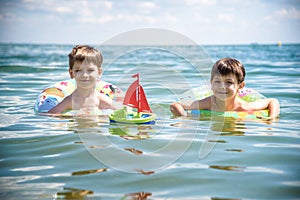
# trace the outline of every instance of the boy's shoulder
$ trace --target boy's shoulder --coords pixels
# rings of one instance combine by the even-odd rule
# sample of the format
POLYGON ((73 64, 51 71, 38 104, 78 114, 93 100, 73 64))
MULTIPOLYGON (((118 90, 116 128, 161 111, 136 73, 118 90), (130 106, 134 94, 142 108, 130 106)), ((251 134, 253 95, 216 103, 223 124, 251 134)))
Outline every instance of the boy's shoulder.
POLYGON ((202 103, 211 103, 213 101, 214 97, 214 95, 210 95, 212 96, 209 96, 199 100, 196 100, 197 102, 202 103))
POLYGON ((192 109, 203 110, 211 110, 213 99, 213 95, 211 96, 209 96, 203 99, 197 100, 194 101, 191 106, 192 109))

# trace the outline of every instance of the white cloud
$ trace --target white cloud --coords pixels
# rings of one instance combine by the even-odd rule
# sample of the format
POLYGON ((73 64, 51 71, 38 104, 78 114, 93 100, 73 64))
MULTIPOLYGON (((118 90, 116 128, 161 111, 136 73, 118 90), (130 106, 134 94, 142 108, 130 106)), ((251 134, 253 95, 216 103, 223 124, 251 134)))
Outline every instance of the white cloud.
POLYGON ((109 15, 104 15, 102 16, 95 21, 98 23, 105 23, 109 22, 113 20, 113 16, 109 15))
POLYGON ((90 10, 92 9, 88 7, 84 7, 79 10, 81 11, 78 11, 78 16, 89 17, 93 18, 94 14, 92 10, 90 10))
POLYGON ((164 17, 164 20, 171 23, 175 23, 179 21, 178 20, 176 16, 170 14, 166 14, 164 17))
POLYGON ((113 3, 108 1, 104 2, 103 1, 104 6, 109 9, 112 9, 113 5, 113 3))
POLYGON ((55 10, 56 12, 61 13, 70 13, 73 11, 69 8, 71 7, 56 7, 55 10))
POLYGON ((26 9, 34 11, 53 10, 52 9, 57 7, 57 5, 62 5, 62 3, 54 0, 55 1, 42 0, 38 1, 32 0, 23 0, 20 5, 26 9))
POLYGON ((275 11, 275 13, 277 16, 290 18, 291 19, 300 19, 300 10, 296 9, 298 8, 292 7, 294 8, 287 9, 283 9, 275 11))
POLYGON ((157 22, 157 20, 156 18, 151 16, 140 15, 134 14, 136 15, 128 14, 118 14, 116 15, 104 14, 98 17, 90 17, 92 16, 86 17, 82 17, 78 18, 78 22, 86 24, 86 23, 95 24, 101 24, 113 22, 113 21, 117 22, 128 23, 126 22, 132 23, 136 23, 143 22, 144 24, 148 23, 153 24, 157 22))
POLYGON ((233 18, 234 18, 232 14, 228 14, 220 13, 218 16, 218 18, 222 21, 229 22, 233 22, 233 18))
POLYGON ((216 4, 216 1, 214 0, 186 0, 186 5, 191 6, 211 6, 216 4))
POLYGON ((267 16, 266 16, 262 19, 265 21, 270 21, 274 18, 273 17, 269 15, 267 16))
POLYGON ((211 20, 207 17, 201 15, 197 13, 194 13, 193 15, 195 20, 198 22, 205 24, 207 24, 211 23, 211 20))
POLYGON ((135 7, 134 5, 135 8, 133 9, 135 9, 140 13, 146 14, 150 14, 154 11, 159 9, 159 8, 155 3, 151 2, 140 2, 142 3, 138 3, 135 7))
POLYGON ((115 19, 114 18, 112 15, 105 14, 107 15, 103 15, 97 18, 98 17, 82 17, 77 20, 81 23, 87 24, 85 23, 95 24, 99 24, 99 23, 101 24, 110 22, 115 19))
POLYGON ((138 7, 141 9, 149 9, 154 10, 152 9, 157 9, 158 7, 155 3, 151 2, 142 2, 138 4, 138 7))
POLYGON ((153 24, 153 23, 157 22, 156 18, 155 18, 151 16, 140 15, 134 14, 118 14, 116 17, 116 19, 125 21, 134 23, 135 22, 145 22, 153 24))
POLYGON ((278 21, 274 19, 275 18, 271 15, 269 15, 264 17, 263 16, 262 23, 263 25, 261 26, 267 25, 265 24, 274 25, 278 25, 278 21))
POLYGON ((279 24, 279 21, 285 20, 289 20, 294 19, 299 20, 300 18, 300 11, 294 7, 289 9, 284 8, 279 10, 274 11, 271 15, 266 15, 268 16, 263 17, 263 21, 265 21, 274 25, 274 24, 277 25, 279 24))

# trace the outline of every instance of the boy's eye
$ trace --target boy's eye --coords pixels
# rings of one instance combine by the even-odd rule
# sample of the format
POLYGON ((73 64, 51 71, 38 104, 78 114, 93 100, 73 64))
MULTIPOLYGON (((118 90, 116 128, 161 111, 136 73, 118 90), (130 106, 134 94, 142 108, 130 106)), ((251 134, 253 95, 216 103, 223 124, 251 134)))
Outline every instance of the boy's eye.
POLYGON ((75 72, 79 72, 82 71, 78 69, 76 70, 75 71, 75 72))

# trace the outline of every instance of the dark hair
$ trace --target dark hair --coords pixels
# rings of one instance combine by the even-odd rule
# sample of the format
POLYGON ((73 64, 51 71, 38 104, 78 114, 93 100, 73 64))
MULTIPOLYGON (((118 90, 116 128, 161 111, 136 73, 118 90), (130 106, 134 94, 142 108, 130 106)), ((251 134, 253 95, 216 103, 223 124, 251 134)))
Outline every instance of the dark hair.
POLYGON ((90 46, 86 45, 76 45, 69 54, 69 68, 72 69, 74 65, 75 61, 83 62, 85 59, 85 61, 94 63, 100 69, 103 61, 102 54, 96 49, 90 46))
POLYGON ((211 82, 213 78, 213 77, 218 74, 222 76, 226 75, 233 74, 235 75, 238 81, 238 83, 242 83, 243 82, 246 75, 245 69, 242 63, 237 60, 233 58, 223 58, 219 60, 213 65, 211 72, 211 82))

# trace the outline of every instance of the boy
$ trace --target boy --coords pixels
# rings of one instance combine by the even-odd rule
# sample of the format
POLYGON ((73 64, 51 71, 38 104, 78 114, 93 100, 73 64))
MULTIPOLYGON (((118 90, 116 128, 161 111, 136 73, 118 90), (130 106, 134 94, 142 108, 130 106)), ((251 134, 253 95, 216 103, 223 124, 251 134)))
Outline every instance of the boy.
POLYGON ((269 109, 269 116, 271 120, 275 118, 279 115, 280 109, 278 100, 273 98, 261 99, 254 102, 247 102, 237 97, 238 91, 244 87, 245 85, 244 79, 246 74, 244 67, 238 60, 231 58, 224 58, 217 61, 214 65, 211 72, 211 87, 213 95, 204 99, 200 100, 196 100, 191 102, 176 102, 170 105, 170 109, 174 116, 186 116, 187 114, 185 110, 200 110, 227 111, 244 111, 250 113, 257 110, 269 109))
POLYGON ((68 96, 64 99, 52 109, 48 111, 48 113, 57 114, 61 113, 67 110, 79 110, 85 113, 90 113, 91 110, 93 113, 95 108, 102 109, 108 109, 112 108, 112 101, 109 97, 105 95, 95 91, 97 79, 101 77, 102 73, 102 69, 101 67, 103 60, 101 53, 96 49, 90 46, 84 45, 78 45, 74 47, 69 55, 69 69, 70 77, 75 79, 77 86, 76 90, 72 94, 68 96))

